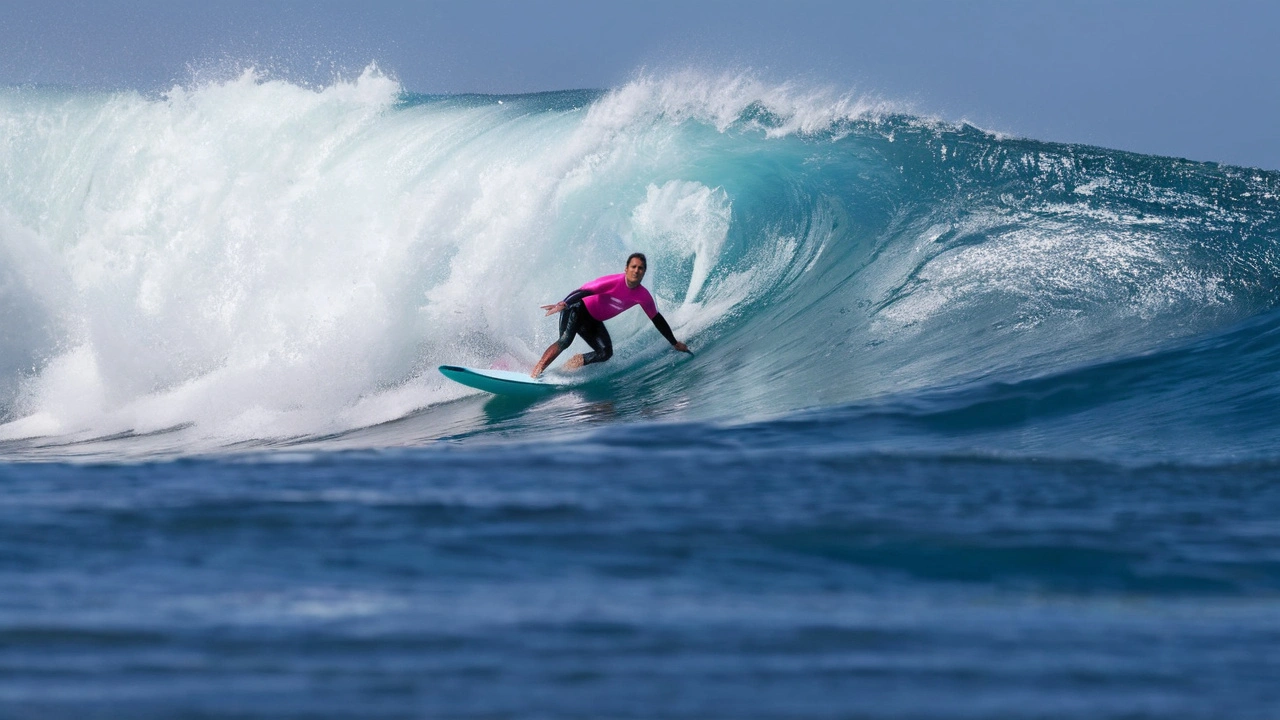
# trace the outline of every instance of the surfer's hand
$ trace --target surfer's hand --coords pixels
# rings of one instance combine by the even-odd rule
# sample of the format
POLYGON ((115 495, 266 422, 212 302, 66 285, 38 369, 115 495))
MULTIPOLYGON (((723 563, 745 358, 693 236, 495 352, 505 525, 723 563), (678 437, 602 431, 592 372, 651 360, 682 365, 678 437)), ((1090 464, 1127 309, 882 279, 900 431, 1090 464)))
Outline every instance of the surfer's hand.
POLYGON ((540 307, 546 311, 546 317, 561 311, 566 307, 563 302, 559 302, 552 305, 545 305, 540 307))
POLYGON ((690 349, 682 342, 677 342, 672 345, 678 351, 692 354, 690 349))

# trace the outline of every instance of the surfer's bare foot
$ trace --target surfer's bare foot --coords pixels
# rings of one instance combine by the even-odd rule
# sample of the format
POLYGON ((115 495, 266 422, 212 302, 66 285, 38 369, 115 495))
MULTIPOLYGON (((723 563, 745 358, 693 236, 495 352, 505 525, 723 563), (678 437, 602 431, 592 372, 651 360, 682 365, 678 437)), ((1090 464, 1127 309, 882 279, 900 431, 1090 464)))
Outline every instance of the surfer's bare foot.
POLYGON ((575 370, 584 366, 584 356, 581 354, 576 354, 567 361, 564 366, 564 369, 569 370, 575 370))

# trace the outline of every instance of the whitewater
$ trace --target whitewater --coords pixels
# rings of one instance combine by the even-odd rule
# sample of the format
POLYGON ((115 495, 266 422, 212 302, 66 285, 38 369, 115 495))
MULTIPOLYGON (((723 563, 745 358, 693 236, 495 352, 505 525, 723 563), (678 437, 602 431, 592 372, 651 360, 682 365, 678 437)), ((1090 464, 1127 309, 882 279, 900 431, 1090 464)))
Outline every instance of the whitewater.
POLYGON ((156 92, 0 87, 0 592, 0 714, 47 717, 1201 717, 1268 718, 1279 705, 1280 529, 1280 173, 1003 135, 863 94, 707 71, 639 75, 617 88, 502 96, 416 94, 373 65, 358 76, 317 87, 253 71, 156 92), (609 321, 615 356, 574 375, 572 389, 535 399, 494 398, 445 380, 439 364, 529 369, 558 330, 540 308, 642 251, 650 260, 645 285, 693 357, 673 352, 638 310, 609 321))

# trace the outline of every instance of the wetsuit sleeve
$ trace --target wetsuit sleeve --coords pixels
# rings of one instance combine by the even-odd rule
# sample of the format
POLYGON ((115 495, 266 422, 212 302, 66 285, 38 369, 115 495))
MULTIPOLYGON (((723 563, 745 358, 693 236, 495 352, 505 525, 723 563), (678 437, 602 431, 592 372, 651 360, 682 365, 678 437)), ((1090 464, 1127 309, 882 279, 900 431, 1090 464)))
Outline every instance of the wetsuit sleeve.
POLYGON ((585 288, 579 288, 565 297, 563 301, 566 306, 573 304, 588 296, 596 294, 594 290, 589 290, 585 288))
POLYGON ((678 342, 675 337, 668 323, 659 312, 652 317, 653 324, 668 342, 673 345, 678 342))

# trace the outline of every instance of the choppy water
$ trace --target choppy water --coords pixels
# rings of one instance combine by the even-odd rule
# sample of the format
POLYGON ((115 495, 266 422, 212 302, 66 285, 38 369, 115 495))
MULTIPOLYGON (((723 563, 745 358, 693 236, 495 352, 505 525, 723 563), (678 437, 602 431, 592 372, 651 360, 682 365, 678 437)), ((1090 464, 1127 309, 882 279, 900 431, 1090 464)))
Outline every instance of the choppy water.
POLYGON ((0 89, 0 456, 0 714, 18 717, 1275 717, 1280 705, 1280 458, 1277 174, 1001 136, 826 92, 695 73, 638 80, 612 91, 506 96, 416 96, 372 70, 321 90, 250 75, 155 96, 32 88, 0 89), (538 308, 595 276, 618 271, 631 250, 649 254, 648 286, 694 358, 673 353, 637 311, 609 323, 618 352, 565 392, 534 401, 481 397, 440 377, 436 364, 528 367, 556 332, 538 308))

